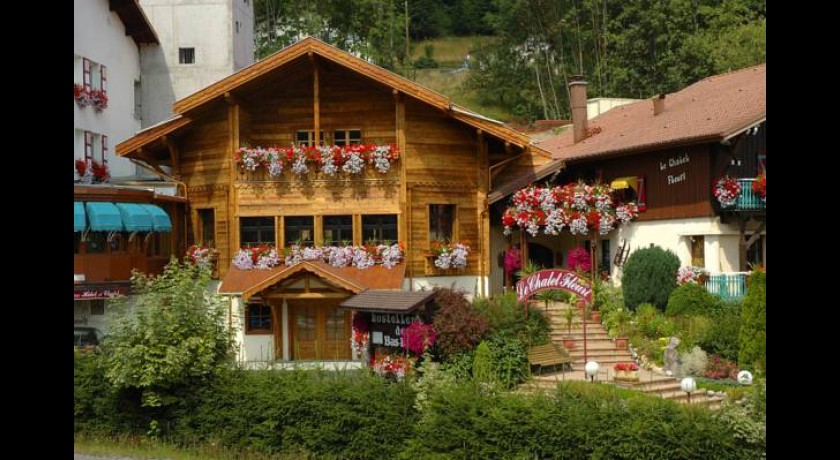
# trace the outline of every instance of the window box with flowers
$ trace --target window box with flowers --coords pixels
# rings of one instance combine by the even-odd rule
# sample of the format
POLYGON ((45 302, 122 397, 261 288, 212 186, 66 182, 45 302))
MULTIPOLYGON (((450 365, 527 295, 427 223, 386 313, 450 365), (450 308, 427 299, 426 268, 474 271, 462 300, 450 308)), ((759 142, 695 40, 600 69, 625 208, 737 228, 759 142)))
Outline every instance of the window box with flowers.
POLYGON ((470 251, 470 247, 466 244, 462 242, 454 243, 447 241, 432 241, 430 244, 430 249, 426 256, 426 260, 425 271, 427 275, 438 274, 457 274, 462 271, 467 267, 467 261, 470 251))
POLYGON ((762 202, 766 204, 766 172, 761 172, 752 184, 752 189, 755 194, 761 198, 762 202))
POLYGON ((393 164, 399 159, 399 152, 396 146, 389 144, 379 145, 370 143, 341 146, 308 146, 239 148, 234 155, 234 160, 242 173, 255 173, 262 167, 272 179, 276 179, 287 169, 297 176, 303 178, 311 172, 329 178, 334 178, 341 174, 348 176, 360 175, 368 168, 379 174, 388 174, 392 169, 393 164))
POLYGON ((110 174, 107 164, 98 162, 94 160, 75 160, 75 165, 76 173, 78 174, 80 182, 85 183, 104 182, 110 178, 110 174))
POLYGON ((89 88, 83 85, 78 84, 74 84, 74 98, 77 104, 82 108, 83 108, 89 105, 93 106, 96 110, 100 111, 108 107, 108 99, 107 92, 102 89, 97 89, 89 88))
POLYGON ((637 382, 639 381, 639 377, 638 372, 639 368, 637 364, 632 362, 627 363, 616 363, 614 366, 614 380, 620 381, 637 382))

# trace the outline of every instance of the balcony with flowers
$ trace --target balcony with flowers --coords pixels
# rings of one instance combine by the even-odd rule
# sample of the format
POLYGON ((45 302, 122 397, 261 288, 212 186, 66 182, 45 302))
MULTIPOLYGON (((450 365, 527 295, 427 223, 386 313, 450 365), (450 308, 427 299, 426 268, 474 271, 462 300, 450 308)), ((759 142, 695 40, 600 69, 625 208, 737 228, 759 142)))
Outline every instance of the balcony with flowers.
POLYGON ((766 211, 766 172, 762 172, 757 178, 736 178, 726 175, 720 178, 715 184, 713 189, 713 193, 717 207, 724 212, 762 212, 766 211))

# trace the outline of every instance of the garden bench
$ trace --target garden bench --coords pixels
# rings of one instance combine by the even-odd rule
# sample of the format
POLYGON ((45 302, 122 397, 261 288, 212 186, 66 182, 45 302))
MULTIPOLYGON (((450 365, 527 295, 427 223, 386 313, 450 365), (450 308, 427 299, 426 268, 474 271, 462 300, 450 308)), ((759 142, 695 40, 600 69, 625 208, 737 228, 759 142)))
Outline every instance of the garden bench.
POLYGON ((532 366, 539 366, 541 372, 543 367, 553 367, 559 365, 564 365, 568 364, 571 369, 572 358, 565 349, 551 342, 550 344, 534 346, 528 350, 528 360, 532 366))

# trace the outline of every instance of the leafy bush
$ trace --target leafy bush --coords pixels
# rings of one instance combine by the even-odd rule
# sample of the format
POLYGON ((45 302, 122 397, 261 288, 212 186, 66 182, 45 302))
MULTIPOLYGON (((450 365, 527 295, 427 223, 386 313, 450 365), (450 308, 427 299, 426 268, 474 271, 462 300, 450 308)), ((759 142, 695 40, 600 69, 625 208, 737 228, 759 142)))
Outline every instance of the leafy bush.
POLYGON ((710 314, 708 327, 700 336, 697 343, 705 350, 709 353, 719 355, 724 358, 734 361, 738 359, 739 347, 739 334, 741 326, 741 303, 737 301, 720 302, 719 309, 710 314))
POLYGON ((681 354, 680 359, 681 364, 677 373, 677 377, 692 376, 700 376, 704 374, 707 366, 707 354, 699 347, 695 347, 689 352, 681 354))
POLYGON ((490 339, 482 341, 476 349, 473 367, 473 375, 476 382, 498 384, 501 388, 509 389, 514 387, 519 383, 525 380, 529 373, 529 366, 525 348, 519 340, 509 336, 497 335, 490 339))
POLYGON ((475 352, 471 350, 452 355, 451 355, 442 363, 441 370, 461 381, 472 379, 475 352))
POLYGON ((436 305, 436 311, 433 324, 438 334, 437 346, 443 358, 472 349, 485 337, 488 331, 488 323, 467 300, 463 292, 445 288, 435 288, 435 294, 434 301, 436 305))
POLYGON ((490 383, 494 381, 493 362, 493 354, 487 341, 482 341, 476 349, 473 364, 473 377, 477 382, 486 383, 490 383))
POLYGON ((719 308, 720 298, 708 292, 705 287, 695 283, 686 283, 674 289, 669 296, 667 306, 665 311, 668 316, 701 315, 708 315, 719 308))
POLYGON ((738 371, 738 366, 733 362, 716 355, 712 355, 710 359, 708 359, 706 369, 704 373, 704 377, 712 379, 736 379, 738 371))
POLYGON ((179 387, 200 385, 231 363, 233 347, 232 337, 224 322, 225 310, 221 296, 209 293, 206 288, 210 280, 210 269, 179 262, 173 258, 160 275, 155 277, 136 272, 132 278, 135 301, 131 309, 123 305, 111 326, 109 336, 104 340, 103 348, 107 378, 116 389, 136 389, 141 391, 143 405, 162 406, 173 402, 171 392, 179 387))
POLYGON ((525 344, 530 345, 539 345, 549 343, 550 328, 548 320, 540 309, 517 302, 515 293, 507 293, 490 299, 479 298, 474 301, 474 307, 488 323, 489 331, 495 334, 502 334, 515 337, 525 344))
POLYGON ((739 336, 739 342, 740 348, 738 362, 744 367, 748 367, 766 373, 766 272, 757 270, 752 273, 748 280, 748 287, 743 306, 741 317, 742 321, 739 336))
POLYGON ((658 246, 651 245, 651 247, 636 250, 629 257, 624 267, 622 285, 624 300, 627 307, 634 310, 640 303, 649 302, 661 309, 665 308, 670 294, 676 287, 676 273, 680 265, 679 260, 675 254, 669 250, 665 250, 658 246))

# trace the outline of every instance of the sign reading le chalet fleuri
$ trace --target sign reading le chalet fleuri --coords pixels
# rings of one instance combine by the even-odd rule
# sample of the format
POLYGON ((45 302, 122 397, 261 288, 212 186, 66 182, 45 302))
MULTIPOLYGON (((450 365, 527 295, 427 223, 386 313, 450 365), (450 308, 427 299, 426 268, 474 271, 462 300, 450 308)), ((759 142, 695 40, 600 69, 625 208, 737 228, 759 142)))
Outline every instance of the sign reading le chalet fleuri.
POLYGON ((129 294, 129 283, 123 284, 101 285, 80 285, 74 286, 74 300, 92 300, 109 299, 118 296, 124 296, 129 294))
POLYGON ((571 271, 558 269, 549 269, 535 272, 530 276, 519 281, 516 285, 517 297, 518 301, 523 301, 535 294, 541 291, 553 289, 558 289, 567 291, 577 295, 582 298, 587 302, 591 302, 592 289, 589 284, 588 280, 580 278, 577 273, 571 271))

